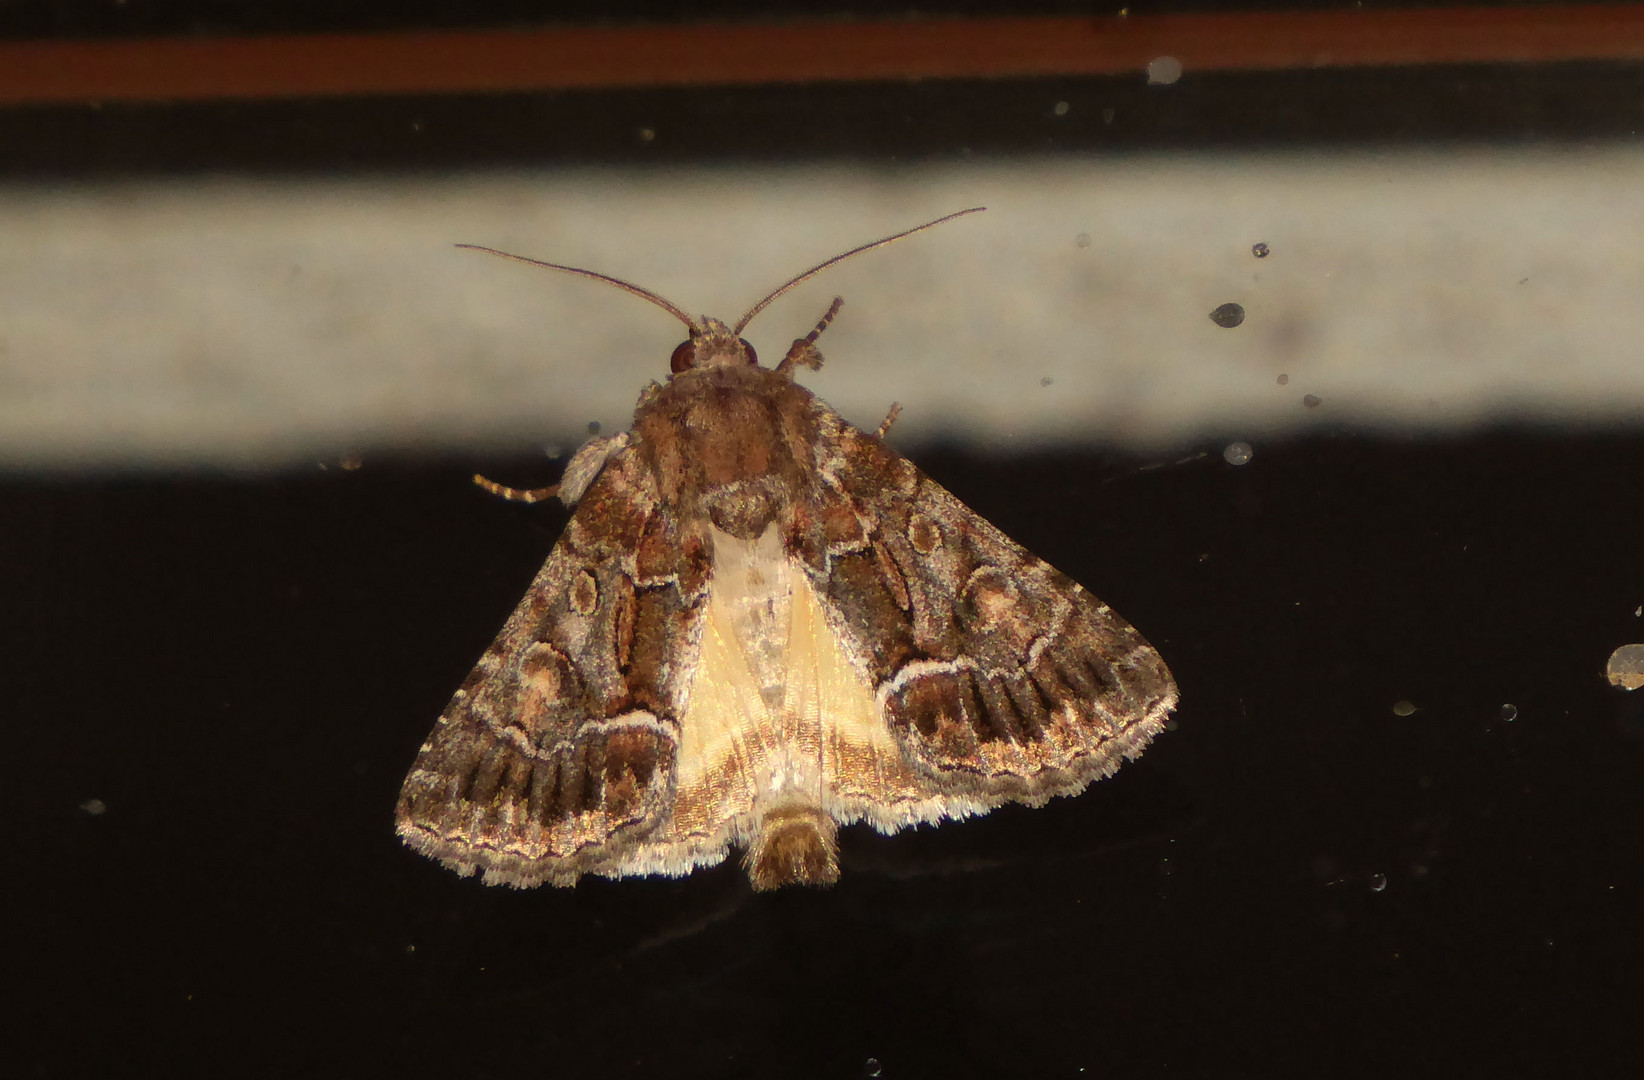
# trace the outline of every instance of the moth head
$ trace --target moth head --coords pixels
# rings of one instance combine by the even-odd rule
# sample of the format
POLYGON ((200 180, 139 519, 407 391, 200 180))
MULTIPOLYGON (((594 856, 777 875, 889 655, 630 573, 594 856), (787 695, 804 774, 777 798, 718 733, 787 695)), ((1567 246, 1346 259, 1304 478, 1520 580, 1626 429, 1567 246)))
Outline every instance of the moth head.
POLYGON ((690 325, 690 336, 675 348, 670 361, 671 371, 675 374, 694 369, 725 366, 753 366, 758 364, 757 354, 753 346, 720 320, 705 316, 698 323, 690 325))

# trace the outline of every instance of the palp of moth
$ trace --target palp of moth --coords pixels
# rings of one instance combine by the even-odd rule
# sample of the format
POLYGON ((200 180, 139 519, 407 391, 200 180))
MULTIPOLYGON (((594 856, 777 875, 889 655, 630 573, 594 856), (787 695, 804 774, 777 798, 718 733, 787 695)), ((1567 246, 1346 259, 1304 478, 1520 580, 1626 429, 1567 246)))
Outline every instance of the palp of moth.
POLYGON ((641 392, 630 432, 586 443, 570 461, 557 493, 575 512, 523 599, 438 721, 406 778, 397 809, 397 830, 410 846, 461 873, 516 887, 572 884, 582 875, 680 875, 722 861, 735 846, 756 890, 838 879, 838 826, 864 820, 882 833, 1080 792, 1144 750, 1178 700, 1165 662, 1135 629, 1090 593, 1003 535, 872 434, 856 429, 792 378, 797 368, 821 365, 814 341, 839 305, 774 368, 760 367, 740 331, 773 297, 841 257, 834 257, 779 289, 735 325, 689 317, 651 292, 594 274, 659 304, 690 327, 667 380, 641 392))

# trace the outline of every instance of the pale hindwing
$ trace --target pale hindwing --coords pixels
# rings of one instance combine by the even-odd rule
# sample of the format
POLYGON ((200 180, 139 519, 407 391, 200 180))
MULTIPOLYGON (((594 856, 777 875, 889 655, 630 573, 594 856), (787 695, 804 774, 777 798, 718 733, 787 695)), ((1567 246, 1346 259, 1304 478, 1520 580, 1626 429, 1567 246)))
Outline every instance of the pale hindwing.
POLYGON ((837 452, 823 468, 861 519, 868 542, 861 550, 837 555, 825 597, 830 621, 873 683, 878 714, 900 755, 872 754, 877 770, 847 769, 835 784, 842 788, 859 779, 851 813, 886 829, 902 823, 896 819, 932 820, 934 807, 951 817, 981 811, 1010 800, 1038 806, 1052 796, 1077 793, 1140 753, 1177 703, 1177 688, 1162 658, 1133 627, 1083 588, 1015 543, 881 443, 835 419, 837 452))
MULTIPOLYGON (((901 763, 900 750, 882 721, 871 682, 828 617, 803 565, 788 558, 774 524, 755 541, 741 541, 714 529, 714 569, 688 701, 682 715, 673 817, 649 836, 627 871, 678 873, 722 859, 731 843, 754 851, 773 823, 809 814, 844 822, 870 817, 882 826, 939 818, 943 804, 910 786, 918 779, 901 763), (904 801, 886 811, 872 808, 871 801, 891 792, 904 801)), ((824 825, 826 858, 832 860, 832 825, 824 825)))
POLYGON ((489 884, 568 884, 582 873, 616 873, 668 811, 679 735, 671 708, 681 659, 688 661, 700 607, 700 573, 688 566, 689 544, 658 545, 676 560, 645 567, 647 585, 636 587, 636 551, 653 526, 656 503, 649 476, 629 452, 615 456, 593 484, 522 601, 437 722, 404 783, 396 815, 399 834, 413 847, 466 875, 481 870, 489 884))

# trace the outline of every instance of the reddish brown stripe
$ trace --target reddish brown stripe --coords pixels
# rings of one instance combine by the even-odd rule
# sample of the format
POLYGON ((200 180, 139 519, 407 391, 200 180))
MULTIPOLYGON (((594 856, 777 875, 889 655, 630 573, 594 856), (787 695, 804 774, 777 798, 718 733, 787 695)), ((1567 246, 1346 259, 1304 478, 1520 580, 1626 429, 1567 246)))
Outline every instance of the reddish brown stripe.
POLYGON ((1644 5, 1411 11, 1220 14, 1124 18, 1008 18, 727 25, 568 27, 541 30, 9 43, 0 46, 0 103, 22 103, 447 93, 645 86, 738 85, 837 81, 1102 75, 1138 72, 1159 55, 1175 56, 1187 72, 1380 65, 1644 58, 1644 5))

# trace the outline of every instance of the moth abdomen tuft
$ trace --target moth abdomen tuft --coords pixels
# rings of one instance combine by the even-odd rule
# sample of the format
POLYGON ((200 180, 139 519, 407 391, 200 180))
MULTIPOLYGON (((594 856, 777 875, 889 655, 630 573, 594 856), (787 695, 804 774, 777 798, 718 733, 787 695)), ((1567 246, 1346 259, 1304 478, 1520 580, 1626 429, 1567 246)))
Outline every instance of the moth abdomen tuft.
POLYGON ((789 805, 766 811, 745 856, 745 868, 756 891, 765 891, 789 885, 828 885, 837 881, 839 874, 837 839, 837 824, 832 817, 816 807, 805 805, 789 805))

